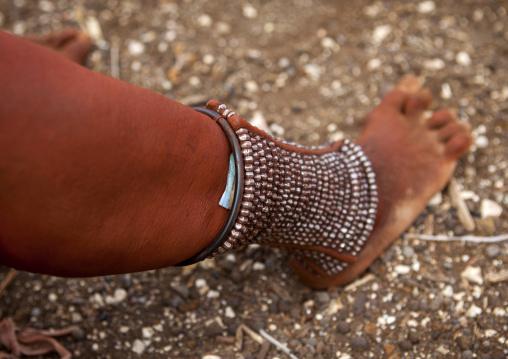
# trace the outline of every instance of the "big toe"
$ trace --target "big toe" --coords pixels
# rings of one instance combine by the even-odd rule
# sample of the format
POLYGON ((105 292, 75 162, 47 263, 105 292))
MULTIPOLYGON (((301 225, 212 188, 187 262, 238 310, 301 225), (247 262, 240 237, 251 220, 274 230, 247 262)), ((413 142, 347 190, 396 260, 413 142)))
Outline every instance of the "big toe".
POLYGON ((429 89, 423 88, 417 92, 408 96, 403 109, 403 112, 407 115, 413 118, 422 118, 423 113, 431 104, 433 100, 432 94, 429 89))

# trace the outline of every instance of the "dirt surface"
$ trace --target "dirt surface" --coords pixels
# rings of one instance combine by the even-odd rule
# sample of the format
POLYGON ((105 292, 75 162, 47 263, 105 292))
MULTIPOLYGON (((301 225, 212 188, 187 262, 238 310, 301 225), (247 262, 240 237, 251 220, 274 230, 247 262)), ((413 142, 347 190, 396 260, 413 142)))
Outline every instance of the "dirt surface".
MULTIPOLYGON (((446 191, 431 203, 408 232, 417 234, 494 236, 508 233, 508 5, 506 1, 475 0, 411 1, 335 1, 329 0, 219 1, 53 1, 1 0, 0 5, 0 27, 15 34, 42 33, 68 26, 87 26, 97 43, 86 65, 93 70, 139 85, 190 105, 199 105, 214 97, 226 103, 247 119, 266 120, 274 134, 309 146, 344 137, 355 138, 361 127, 361 119, 377 104, 384 93, 405 74, 421 75, 436 96, 436 107, 457 107, 460 119, 472 124, 476 141, 471 153, 461 159, 455 176, 477 228, 466 231, 446 191)), ((0 298, 0 318, 12 317, 19 327, 59 328, 76 323, 83 330, 60 340, 78 358, 284 358, 289 357, 271 344, 260 344, 247 334, 237 338, 238 326, 245 325, 258 333, 261 329, 287 345, 296 358, 506 358, 508 354, 508 243, 431 242, 400 237, 353 287, 316 291, 303 286, 291 272, 284 252, 254 246, 192 267, 167 269, 127 275, 84 279, 65 279, 19 272, 0 298), (506 279, 496 282, 493 273, 504 273, 506 279)), ((0 267, 0 281, 9 269, 0 267)))

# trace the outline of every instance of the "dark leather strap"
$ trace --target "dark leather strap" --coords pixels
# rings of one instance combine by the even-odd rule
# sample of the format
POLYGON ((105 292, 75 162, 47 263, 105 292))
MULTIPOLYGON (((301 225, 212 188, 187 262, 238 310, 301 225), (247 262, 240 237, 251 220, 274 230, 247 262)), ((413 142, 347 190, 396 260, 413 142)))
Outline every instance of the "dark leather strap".
POLYGON ((244 170, 242 154, 240 144, 234 131, 227 120, 221 115, 215 112, 205 108, 195 108, 193 109, 208 116, 218 123, 226 135, 233 151, 233 155, 235 160, 236 174, 236 184, 234 197, 230 214, 222 230, 212 243, 200 252, 192 257, 176 265, 177 266, 184 266, 193 264, 203 260, 211 256, 227 239, 232 230, 240 211, 241 199, 243 198, 244 178, 244 170))

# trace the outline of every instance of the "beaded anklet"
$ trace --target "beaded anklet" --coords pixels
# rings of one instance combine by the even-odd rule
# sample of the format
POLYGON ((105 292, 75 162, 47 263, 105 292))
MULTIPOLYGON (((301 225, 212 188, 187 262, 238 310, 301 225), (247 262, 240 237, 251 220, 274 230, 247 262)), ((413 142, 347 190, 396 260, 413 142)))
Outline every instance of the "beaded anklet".
MULTIPOLYGON (((354 261, 372 232, 376 216, 378 199, 374 173, 369 161, 359 146, 353 144, 347 140, 335 143, 328 147, 317 147, 307 148, 277 139, 254 127, 218 101, 210 101, 207 105, 207 110, 198 110, 219 121, 223 130, 226 122, 234 132, 240 151, 233 146, 237 168, 243 163, 242 174, 237 170, 237 195, 241 197, 238 214, 234 206, 223 233, 208 247, 198 255, 180 264, 184 265, 199 261, 192 259, 216 255, 241 246, 254 243, 285 247, 308 269, 320 276, 328 276, 337 274, 354 261)), ((232 132, 225 131, 229 138, 232 132)))

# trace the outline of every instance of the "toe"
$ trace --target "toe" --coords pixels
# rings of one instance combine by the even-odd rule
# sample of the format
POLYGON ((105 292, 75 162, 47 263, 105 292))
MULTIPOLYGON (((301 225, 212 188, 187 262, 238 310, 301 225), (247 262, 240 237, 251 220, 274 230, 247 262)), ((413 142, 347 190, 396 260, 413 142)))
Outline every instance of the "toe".
POLYGON ((453 136, 449 140, 446 144, 445 151, 445 155, 454 160, 458 158, 467 152, 472 143, 472 137, 468 129, 464 129, 464 131, 453 136))
POLYGON ((407 101, 407 100, 410 95, 406 92, 399 90, 395 89, 386 94, 381 103, 379 106, 395 107, 397 110, 402 112, 404 110, 404 106, 407 101))
POLYGON ((441 110, 437 111, 428 119, 427 124, 428 128, 431 129, 438 129, 453 121, 457 121, 458 119, 456 110, 450 109, 446 110, 441 110))
POLYGON ((442 142, 446 142, 450 140, 454 135, 465 132, 462 124, 454 121, 447 124, 437 131, 437 135, 438 139, 442 142))
POLYGON ((429 107, 432 102, 433 98, 430 90, 425 88, 420 90, 415 94, 409 96, 405 104, 404 108, 404 112, 408 115, 414 117, 420 118, 423 112, 429 107))
POLYGON ((423 85, 421 81, 415 76, 406 76, 394 87, 396 91, 397 90, 408 93, 416 93, 421 89, 423 85))

